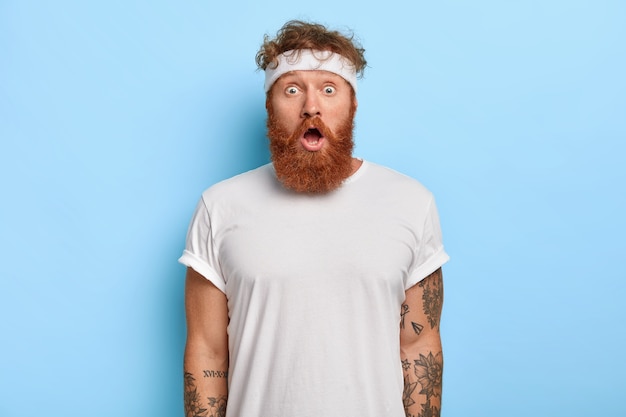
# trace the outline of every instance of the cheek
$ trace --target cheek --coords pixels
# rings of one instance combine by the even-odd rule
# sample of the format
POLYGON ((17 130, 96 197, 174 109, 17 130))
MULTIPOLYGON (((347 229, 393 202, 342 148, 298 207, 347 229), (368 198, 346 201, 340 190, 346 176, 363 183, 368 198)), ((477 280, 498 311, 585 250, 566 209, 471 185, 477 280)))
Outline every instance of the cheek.
POLYGON ((290 105, 286 105, 283 103, 279 104, 274 104, 273 109, 274 115, 281 125, 285 127, 290 127, 299 124, 299 113, 295 104, 290 105))
POLYGON ((297 122, 292 119, 294 118, 282 116, 284 117, 279 117, 277 120, 279 126, 283 129, 290 134, 294 132, 300 125, 301 124, 297 122))
POLYGON ((335 128, 344 124, 351 116, 351 111, 348 109, 347 111, 344 107, 339 110, 333 113, 332 116, 332 120, 329 120, 329 124, 331 124, 335 128))
POLYGON ((334 124, 341 124, 353 116, 353 111, 355 104, 350 96, 345 96, 338 100, 337 101, 332 108, 329 108, 331 117, 334 124))

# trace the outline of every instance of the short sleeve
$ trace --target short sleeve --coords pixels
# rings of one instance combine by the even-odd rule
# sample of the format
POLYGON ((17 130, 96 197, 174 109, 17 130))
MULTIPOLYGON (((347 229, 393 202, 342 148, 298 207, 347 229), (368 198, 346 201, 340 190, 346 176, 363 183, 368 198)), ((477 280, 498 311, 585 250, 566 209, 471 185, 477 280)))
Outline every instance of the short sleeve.
POLYGON ((413 264, 404 289, 408 289, 435 271, 448 261, 449 257, 444 249, 442 235, 439 218, 435 202, 431 197, 424 221, 421 235, 415 255, 413 264))
POLYGON ((214 246, 212 231, 212 226, 209 211, 203 198, 201 198, 196 208, 189 226, 186 239, 186 245, 182 255, 178 261, 184 265, 190 267, 210 281, 219 289, 224 293, 226 288, 224 280, 219 272, 219 265, 216 248, 214 246))

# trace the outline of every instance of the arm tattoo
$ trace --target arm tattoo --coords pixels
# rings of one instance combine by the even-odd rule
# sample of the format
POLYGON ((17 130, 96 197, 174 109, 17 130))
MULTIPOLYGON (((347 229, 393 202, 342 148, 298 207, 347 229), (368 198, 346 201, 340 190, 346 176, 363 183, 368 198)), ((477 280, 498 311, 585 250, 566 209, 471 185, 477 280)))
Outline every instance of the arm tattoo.
POLYGON ((431 328, 436 328, 439 324, 443 299, 443 292, 442 273, 440 268, 424 279, 417 284, 423 289, 423 306, 424 312, 428 319, 431 328))
POLYGON ((424 394, 427 398, 436 397, 441 397, 443 365, 443 357, 441 351, 434 356, 431 351, 427 357, 421 354, 419 359, 414 360, 414 372, 418 379, 418 381, 422 387, 420 394, 424 394))
POLYGON ((185 371, 184 376, 184 403, 185 417, 207 417, 207 409, 202 408, 201 403, 200 397, 195 383, 195 379, 191 373, 185 371))
MULTIPOLYGON (((406 314, 410 312, 408 304, 402 304, 401 317, 400 327, 403 329, 405 328, 405 318, 406 314)), ((419 335, 423 329, 423 326, 415 322, 411 322, 412 327, 415 332, 415 333, 419 335)))
MULTIPOLYGON (((431 352, 416 353, 417 356, 401 358, 401 362, 404 380, 403 403, 406 417, 440 417, 443 368, 443 355, 441 351, 435 354, 431 352)), ((422 310, 431 329, 438 329, 441 313, 443 298, 443 282, 440 268, 418 283, 422 291, 422 310)), ((414 333, 420 335, 426 327, 418 322, 410 321, 414 333)), ((403 304, 401 312, 401 328, 404 329, 405 315, 410 312, 408 304, 403 304)))
POLYGON ((184 405, 185 417, 224 417, 226 414, 227 397, 223 395, 218 397, 207 397, 208 403, 208 408, 203 408, 202 402, 196 386, 195 379, 190 372, 184 372, 184 405))
POLYGON ((208 397, 209 405, 209 412, 208 417, 225 417, 226 413, 226 408, 227 400, 226 396, 222 396, 218 397, 208 397))
POLYGON ((418 359, 414 360, 413 369, 413 374, 417 378, 417 382, 411 382, 410 363, 407 359, 402 359, 402 366, 404 373, 404 382, 403 403, 407 417, 440 417, 440 402, 442 387, 443 361, 442 351, 434 355, 430 351, 427 356, 420 354, 418 359), (411 413, 409 408, 417 402, 413 398, 418 382, 422 389, 417 393, 425 396, 425 401, 420 405, 421 407, 417 415, 411 413), (436 397, 439 397, 439 401, 436 401, 434 405, 430 401, 436 397))
POLYGON ((228 371, 210 370, 203 370, 203 376, 206 378, 227 378, 228 376, 228 371))
POLYGON ((405 414, 409 417, 408 408, 415 404, 415 400, 411 397, 416 388, 418 382, 411 382, 406 374, 404 378, 403 405, 405 410, 405 414))
POLYGON ((401 309, 401 321, 400 326, 403 330, 405 327, 405 316, 408 312, 409 314, 409 306, 406 304, 402 304, 401 309))
POLYGON ((414 332, 418 335, 421 333, 424 327, 424 326, 420 324, 415 322, 411 322, 414 332))

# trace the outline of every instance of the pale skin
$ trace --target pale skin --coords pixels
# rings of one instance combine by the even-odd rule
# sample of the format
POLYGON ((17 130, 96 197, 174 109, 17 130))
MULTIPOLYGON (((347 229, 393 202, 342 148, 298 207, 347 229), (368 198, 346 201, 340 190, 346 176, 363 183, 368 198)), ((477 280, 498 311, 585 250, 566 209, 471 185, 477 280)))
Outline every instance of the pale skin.
POLYGON ((188 268, 186 277, 185 302, 187 325, 187 336, 184 359, 185 385, 185 417, 195 417, 224 416, 226 399, 228 394, 227 377, 229 361, 227 327, 228 323, 228 315, 227 300, 225 294, 192 268, 188 268))
MULTIPOLYGON (((185 380, 185 417, 224 416, 228 390, 228 310, 226 295, 196 271, 188 267, 187 271, 185 297, 187 333, 184 364, 185 380)), ((402 364, 405 383, 404 403, 407 417, 438 417, 441 404, 441 368, 436 365, 442 361, 439 326, 442 298, 442 285, 441 270, 439 269, 406 291, 406 299, 402 306, 400 337, 401 351, 398 359, 402 364)), ((279 120, 288 131, 295 131, 304 118, 319 117, 333 131, 350 115, 350 106, 358 106, 351 87, 341 76, 325 71, 294 71, 284 75, 273 85, 271 99, 275 114, 279 120)), ((317 152, 330 145, 323 138, 312 142, 301 137, 300 146, 311 152, 317 152)), ((356 172, 363 162, 353 157, 352 172, 356 172)))

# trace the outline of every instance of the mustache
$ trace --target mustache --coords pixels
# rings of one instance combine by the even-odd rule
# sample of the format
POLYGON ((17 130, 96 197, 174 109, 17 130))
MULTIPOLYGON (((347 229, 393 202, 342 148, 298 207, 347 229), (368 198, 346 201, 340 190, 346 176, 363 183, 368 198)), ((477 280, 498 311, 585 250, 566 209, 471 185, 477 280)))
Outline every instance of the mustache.
POLYGON ((329 127, 325 124, 319 116, 316 116, 311 118, 307 118, 302 122, 300 126, 296 131, 297 137, 301 137, 308 131, 312 129, 316 129, 321 135, 323 138, 330 139, 334 138, 333 133, 329 127))

